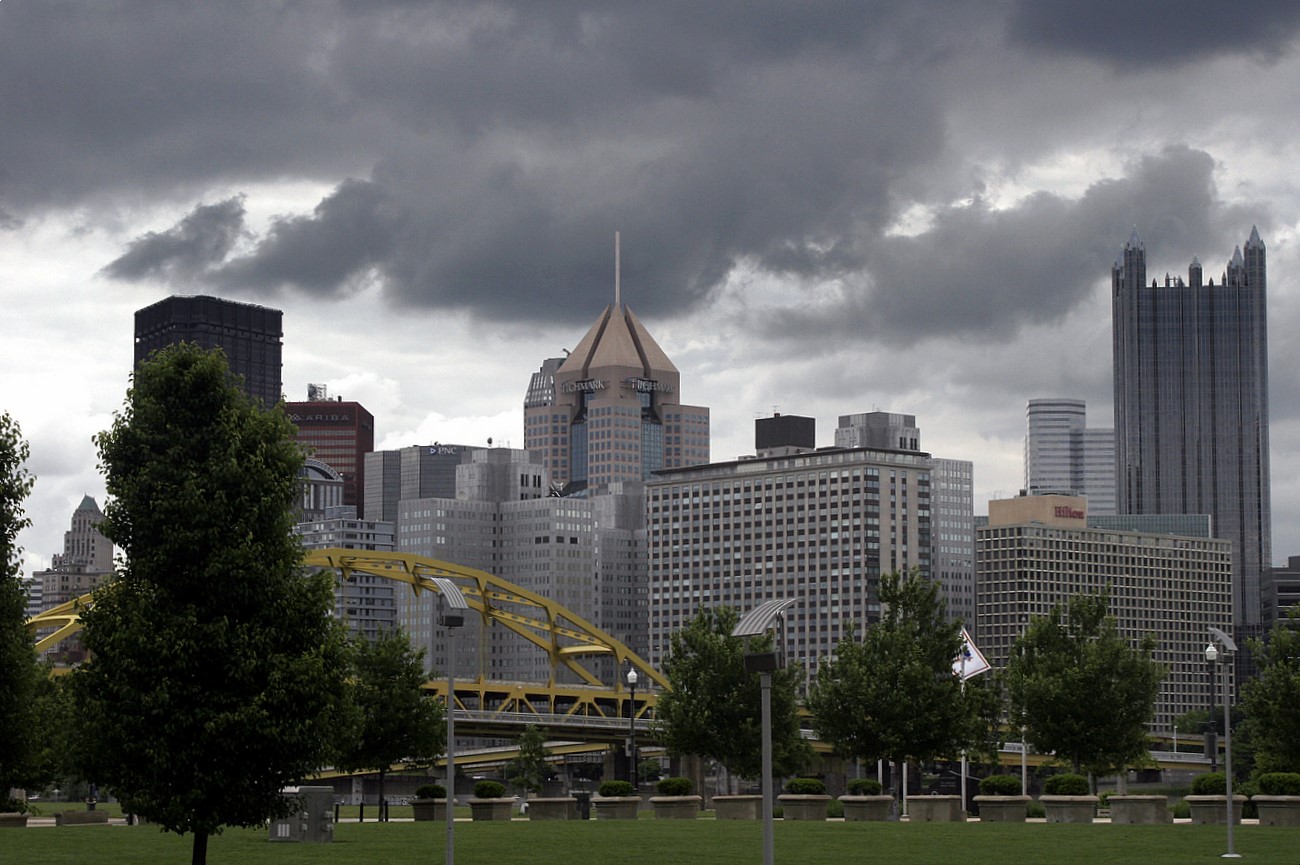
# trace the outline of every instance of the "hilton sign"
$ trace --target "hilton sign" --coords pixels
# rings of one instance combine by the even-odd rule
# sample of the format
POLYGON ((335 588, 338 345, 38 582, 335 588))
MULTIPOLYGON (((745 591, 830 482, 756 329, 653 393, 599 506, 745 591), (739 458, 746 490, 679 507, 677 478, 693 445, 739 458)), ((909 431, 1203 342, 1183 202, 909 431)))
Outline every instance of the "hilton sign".
POLYGON ((1054 507, 1054 513, 1055 517, 1060 518, 1081 520, 1086 518, 1083 510, 1078 509, 1063 505, 1059 505, 1054 507))

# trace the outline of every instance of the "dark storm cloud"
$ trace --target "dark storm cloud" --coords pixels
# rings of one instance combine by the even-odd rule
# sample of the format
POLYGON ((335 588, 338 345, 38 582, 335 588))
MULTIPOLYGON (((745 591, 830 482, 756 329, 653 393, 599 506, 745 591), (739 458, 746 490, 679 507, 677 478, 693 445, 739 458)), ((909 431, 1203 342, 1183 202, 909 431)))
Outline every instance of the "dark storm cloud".
POLYGON ((102 272, 110 278, 129 281, 147 278, 191 278, 201 275, 211 266, 222 263, 243 231, 245 210, 242 197, 235 197, 212 205, 199 205, 172 228, 164 232, 150 232, 131 242, 127 252, 107 265, 102 272))
POLYGON ((1165 270, 1184 275, 1192 254, 1199 254, 1209 277, 1231 255, 1232 243, 1245 241, 1252 224, 1267 225, 1267 213, 1222 202, 1213 179, 1214 161, 1205 153, 1178 145, 1133 163, 1124 177, 1096 183, 1077 201, 1039 192, 1012 208, 996 210, 979 200, 938 211, 929 229, 916 236, 878 238, 867 242, 865 271, 846 275, 844 301, 809 313, 793 312, 768 328, 768 337, 802 341, 817 334, 843 336, 854 334, 896 345, 952 336, 1012 337, 1027 325, 1058 320, 1083 302, 1109 275, 1109 269, 1135 225, 1146 247, 1149 277, 1163 276, 1165 270))
POLYGON ((1218 55, 1240 54, 1269 59, 1293 48, 1300 22, 1300 5, 1291 0, 1252 0, 1230 4, 1215 0, 1087 0, 1014 0, 1009 18, 1009 31, 1016 40, 1039 49, 1098 59, 1119 68, 1175 67, 1199 63, 1218 55))

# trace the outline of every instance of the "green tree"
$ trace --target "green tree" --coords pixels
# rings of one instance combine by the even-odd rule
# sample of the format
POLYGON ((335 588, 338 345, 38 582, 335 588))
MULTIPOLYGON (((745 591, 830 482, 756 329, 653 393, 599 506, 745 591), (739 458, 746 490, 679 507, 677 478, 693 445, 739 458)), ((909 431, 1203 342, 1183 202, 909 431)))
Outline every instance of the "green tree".
MULTIPOLYGON (((701 609, 685 627, 672 635, 664 669, 672 688, 660 695, 656 710, 656 728, 661 741, 672 756, 693 755, 715 759, 735 775, 747 778, 760 778, 762 766, 761 729, 761 691, 759 673, 745 673, 744 656, 747 651, 770 651, 773 644, 771 634, 753 640, 747 648, 742 640, 730 637, 739 617, 731 607, 701 609)), ((771 698, 773 769, 778 776, 795 773, 811 760, 811 750, 800 734, 797 712, 797 688, 802 673, 793 666, 772 673, 771 698)))
POLYGON ((291 530, 303 454, 292 438, 294 429, 280 408, 264 410, 233 383, 223 355, 180 344, 157 353, 138 368, 124 408, 96 439, 110 497, 101 531, 120 548, 121 564, 114 580, 96 592, 93 607, 83 613, 83 638, 92 659, 71 676, 82 774, 116 795, 127 809, 179 834, 192 833, 194 865, 205 863, 208 838, 226 825, 254 827, 292 810, 279 791, 332 761, 339 717, 346 717, 347 641, 330 615, 334 588, 329 573, 307 575, 301 566, 302 550, 291 530))
POLYGON ((1150 634, 1133 647, 1119 634, 1114 617, 1108 614, 1109 597, 1105 592, 1095 595, 1079 595, 1056 607, 1045 617, 1036 617, 1017 641, 1006 672, 1014 725, 1023 726, 1029 743, 1043 753, 1054 753, 1077 771, 1101 776, 1145 759, 1148 751, 1147 726, 1153 717, 1157 692, 1167 670, 1152 657, 1157 642, 1150 634))
POLYGON ((841 755, 870 762, 885 758, 897 764, 894 776, 897 788, 903 762, 927 762, 942 756, 954 756, 978 741, 975 701, 963 693, 960 677, 953 674, 953 660, 962 649, 961 623, 947 621, 938 585, 914 572, 882 575, 879 591, 882 613, 880 622, 867 628, 860 641, 851 633, 836 646, 835 657, 822 663, 807 702, 819 736, 841 755))
MULTIPOLYGON (((1277 771, 1300 772, 1300 628, 1300 621, 1278 621, 1265 640, 1251 640, 1249 645, 1258 665, 1259 673, 1243 685, 1242 693, 1249 739, 1254 747, 1257 769, 1264 772, 1277 771)), ((1234 758, 1239 743, 1234 739, 1234 758)))
POLYGON ((24 465, 30 453, 19 426, 7 412, 0 415, 0 730, 4 731, 0 736, 0 811, 26 808, 25 802, 8 803, 8 791, 12 788, 38 787, 43 781, 39 758, 41 733, 36 702, 42 675, 31 637, 26 630, 26 593, 22 581, 21 550, 17 542, 18 533, 30 525, 22 506, 35 481, 24 465))
POLYGON ((515 788, 523 791, 526 797, 528 793, 541 793, 543 782, 554 774, 547 760, 547 752, 545 748, 546 734, 542 728, 530 724, 520 736, 517 743, 520 754, 506 766, 506 776, 510 785, 515 788))
POLYGON ((352 701, 356 714, 356 724, 342 749, 337 765, 348 771, 372 770, 379 774, 379 797, 383 801, 386 772, 396 763, 412 767, 429 766, 445 747, 445 716, 441 704, 425 695, 423 688, 426 678, 423 667, 424 651, 413 651, 407 638, 399 629, 378 634, 374 640, 360 639, 354 644, 352 701))

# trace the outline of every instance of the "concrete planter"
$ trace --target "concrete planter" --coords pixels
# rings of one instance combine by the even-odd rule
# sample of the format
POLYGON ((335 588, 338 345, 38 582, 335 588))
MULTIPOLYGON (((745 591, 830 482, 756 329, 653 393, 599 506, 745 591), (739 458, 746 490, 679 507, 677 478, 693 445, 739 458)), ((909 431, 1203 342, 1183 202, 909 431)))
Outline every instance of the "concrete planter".
POLYGON ((1083 796, 1051 795, 1044 794, 1038 800, 1044 806, 1047 823, 1093 823, 1098 797, 1090 795, 1083 796))
POLYGON ((698 795, 687 795, 683 796, 652 796, 649 801, 653 807, 656 819, 695 819, 699 814, 701 807, 702 797, 698 795))
POLYGON ((596 813, 596 820, 637 820, 637 811, 642 799, 637 796, 626 796, 624 797, 612 797, 596 798, 592 800, 596 813))
POLYGON ((537 821, 548 820, 578 820, 578 806, 576 797, 547 797, 530 799, 527 803, 527 813, 529 820, 537 821))
POLYGON ((1161 795, 1119 795, 1111 794, 1107 799, 1110 811, 1112 824, 1123 825, 1152 825, 1172 822, 1172 816, 1168 808, 1168 799, 1161 795))
MULTIPOLYGON (((1215 795, 1189 795, 1184 798, 1190 808, 1192 822, 1197 825, 1226 824, 1227 820, 1227 808, 1226 795, 1222 794, 1215 795)), ((1247 799, 1245 795, 1234 795, 1234 822, 1240 824, 1243 806, 1247 799)))
POLYGON ((508 798, 495 798, 485 799, 471 798, 467 801, 471 809, 471 816, 474 821, 509 821, 512 817, 512 810, 515 802, 514 797, 508 798))
POLYGON ((977 804, 979 811, 980 822, 1025 822, 1027 815, 1027 807, 1032 797, 1025 795, 975 795, 972 801, 977 804))
POLYGON ((24 828, 27 823, 28 816, 26 813, 12 812, 4 812, 0 814, 0 828, 24 828))
POLYGON ((1300 796, 1288 795, 1275 795, 1259 794, 1251 797, 1251 801, 1255 804, 1258 810, 1260 826, 1300 826, 1300 796))
POLYGON ((108 811, 84 810, 82 811, 70 811, 55 813, 55 826, 83 825, 108 825, 108 811))
POLYGON ((410 804, 413 810, 414 820, 418 822, 425 821, 445 821, 446 799, 413 799, 410 804))
POLYGON ((884 821, 889 820, 892 814, 894 800, 892 796, 887 794, 873 795, 850 795, 839 796, 839 801, 843 807, 844 821, 849 822, 884 821))
POLYGON ((783 808, 783 820, 814 821, 824 821, 827 816, 828 805, 832 797, 826 794, 782 794, 777 797, 778 804, 783 808))
POLYGON ((965 818, 960 795, 919 795, 906 797, 910 822, 963 822, 965 818))
POLYGON ((716 819, 721 820, 759 820, 761 815, 763 799, 762 795, 726 795, 724 796, 714 796, 712 800, 716 819))

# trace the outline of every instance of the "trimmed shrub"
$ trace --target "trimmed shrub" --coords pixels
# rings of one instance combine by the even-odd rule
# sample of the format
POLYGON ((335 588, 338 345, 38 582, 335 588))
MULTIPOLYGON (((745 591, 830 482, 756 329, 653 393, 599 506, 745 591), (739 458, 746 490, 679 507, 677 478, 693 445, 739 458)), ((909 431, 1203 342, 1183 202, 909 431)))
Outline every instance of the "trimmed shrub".
POLYGON ((666 796, 684 796, 691 795, 693 787, 691 779, 682 777, 670 777, 659 780, 656 784, 656 790, 659 795, 666 796))
POLYGON ((816 795, 825 794, 826 790, 825 784, 821 780, 813 778, 795 778, 788 781, 784 787, 785 792, 794 795, 816 795))
POLYGON ((842 819, 844 816, 843 804, 838 800, 834 799, 828 803, 827 812, 827 817, 833 819, 842 819))
POLYGON ((1020 777, 1012 775, 992 775, 981 780, 979 786, 980 794, 988 796, 1016 796, 1021 795, 1022 787, 1020 777))
POLYGON ((446 789, 442 785, 434 784, 427 784, 421 786, 416 789, 415 794, 415 799, 446 799, 446 789))
POLYGON ((1243 819, 1251 819, 1258 818, 1258 808, 1256 803, 1250 798, 1261 792, 1258 787, 1257 782, 1253 781, 1249 781, 1238 784, 1234 782, 1234 796, 1240 795, 1247 797, 1247 801, 1243 804, 1242 815, 1243 819))
POLYGON ((483 780, 478 782, 474 786, 474 797, 481 799, 503 798, 505 791, 505 786, 499 782, 490 780, 483 780))
POLYGON ((1275 795, 1300 796, 1300 773, 1288 772, 1274 772, 1261 774, 1256 781, 1261 793, 1265 795, 1275 795))
POLYGON ((1081 796, 1090 794, 1089 782, 1084 776, 1069 773, 1054 775, 1046 779, 1043 788, 1046 795, 1062 795, 1081 796))
POLYGON ((634 795, 634 787, 630 782, 621 780, 609 780, 601 783, 598 790, 599 795, 603 797, 624 797, 634 795))
POLYGON ((1172 817, 1176 819, 1188 819, 1191 815, 1190 805, 1184 799, 1179 799, 1172 807, 1172 817))
POLYGON ((1038 800, 1031 800, 1027 805, 1027 818, 1046 818, 1046 809, 1038 800))
POLYGON ((874 779, 864 778, 849 780, 847 787, 849 795, 881 795, 883 788, 880 782, 874 779))
POLYGON ((1191 791, 1193 795, 1224 795, 1226 791, 1226 780, 1223 772, 1202 773, 1192 779, 1191 791))

